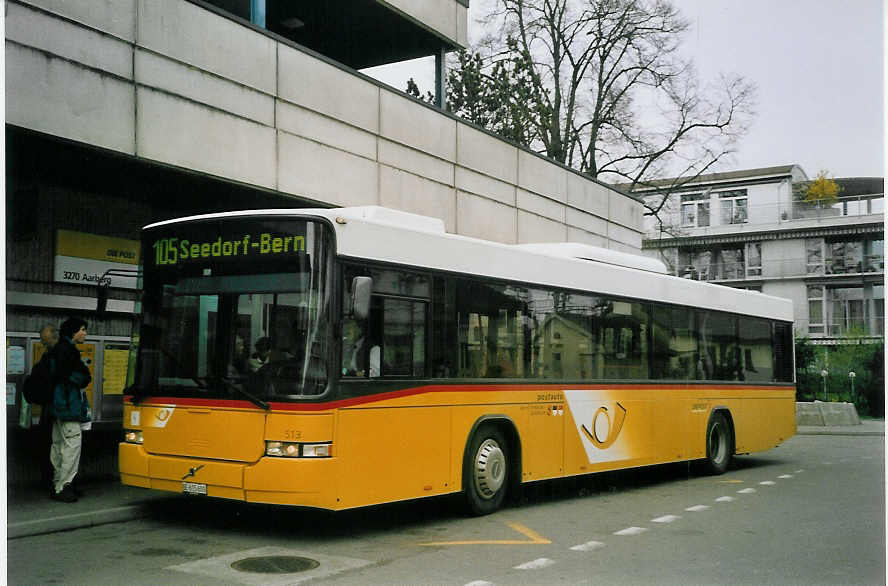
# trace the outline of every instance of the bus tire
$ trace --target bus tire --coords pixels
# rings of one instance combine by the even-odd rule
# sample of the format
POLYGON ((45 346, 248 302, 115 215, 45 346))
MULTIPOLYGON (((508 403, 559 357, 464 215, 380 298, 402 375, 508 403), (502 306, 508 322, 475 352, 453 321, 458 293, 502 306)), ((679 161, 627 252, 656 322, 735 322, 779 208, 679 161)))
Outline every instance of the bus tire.
POLYGON ((482 425, 472 436, 464 463, 464 490, 469 508, 472 514, 480 516, 495 512, 502 504, 510 481, 509 448, 505 437, 500 429, 491 425, 482 425))
POLYGON ((726 471, 732 458, 734 450, 734 441, 733 432, 726 416, 721 412, 716 412, 711 415, 707 426, 706 437, 706 452, 705 467, 708 474, 719 475, 726 471))

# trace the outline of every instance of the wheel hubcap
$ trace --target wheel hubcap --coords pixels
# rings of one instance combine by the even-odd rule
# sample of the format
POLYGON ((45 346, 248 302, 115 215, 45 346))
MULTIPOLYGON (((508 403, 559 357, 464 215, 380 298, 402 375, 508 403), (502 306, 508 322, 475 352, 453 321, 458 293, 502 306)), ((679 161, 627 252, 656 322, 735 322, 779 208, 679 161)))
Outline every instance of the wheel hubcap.
POLYGON ((506 466, 505 455, 497 442, 491 439, 487 439, 481 444, 476 455, 474 470, 474 482, 478 493, 482 498, 489 499, 493 498, 502 486, 505 480, 506 466))

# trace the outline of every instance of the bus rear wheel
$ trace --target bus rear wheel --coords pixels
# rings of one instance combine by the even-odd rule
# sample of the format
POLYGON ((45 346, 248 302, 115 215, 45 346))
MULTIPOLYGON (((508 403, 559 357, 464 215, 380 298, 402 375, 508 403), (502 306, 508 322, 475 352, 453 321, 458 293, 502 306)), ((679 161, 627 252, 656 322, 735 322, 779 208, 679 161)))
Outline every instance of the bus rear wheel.
POLYGON ((734 440, 732 430, 725 415, 720 412, 716 412, 710 418, 706 433, 706 458, 705 463, 707 472, 716 475, 724 473, 730 464, 734 449, 734 440))
POLYGON ((478 429, 471 440, 464 465, 464 488, 470 511, 476 515, 484 515, 494 512, 502 505, 509 482, 509 455, 508 446, 504 436, 498 428, 487 425, 478 429))

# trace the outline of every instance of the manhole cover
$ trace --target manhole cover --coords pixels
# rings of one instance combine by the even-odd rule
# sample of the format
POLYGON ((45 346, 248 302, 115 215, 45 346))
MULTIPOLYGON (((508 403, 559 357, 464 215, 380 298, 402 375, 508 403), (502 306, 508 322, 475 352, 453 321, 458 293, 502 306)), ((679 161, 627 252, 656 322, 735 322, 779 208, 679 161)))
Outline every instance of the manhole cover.
POLYGON ((237 561, 231 564, 231 568, 238 571, 255 573, 276 574, 284 574, 301 572, 311 570, 316 568, 321 564, 317 561, 309 558, 294 556, 277 555, 279 556, 266 556, 247 558, 237 561))

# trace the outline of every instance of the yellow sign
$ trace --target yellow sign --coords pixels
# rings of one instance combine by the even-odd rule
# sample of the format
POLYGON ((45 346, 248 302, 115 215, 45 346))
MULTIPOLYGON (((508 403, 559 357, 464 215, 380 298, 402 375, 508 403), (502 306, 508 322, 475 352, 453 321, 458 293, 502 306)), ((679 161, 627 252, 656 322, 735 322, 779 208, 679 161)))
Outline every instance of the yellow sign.
POLYGON ((58 282, 93 285, 106 285, 123 288, 137 288, 136 270, 139 262, 140 245, 138 241, 82 233, 66 230, 57 230, 54 279, 58 282))
POLYGON ((135 265, 139 264, 140 243, 138 241, 90 234, 66 230, 57 230, 56 255, 135 265))
POLYGON ((103 377, 103 396, 122 394, 126 384, 129 359, 129 350, 127 346, 110 346, 106 345, 104 352, 103 377))

